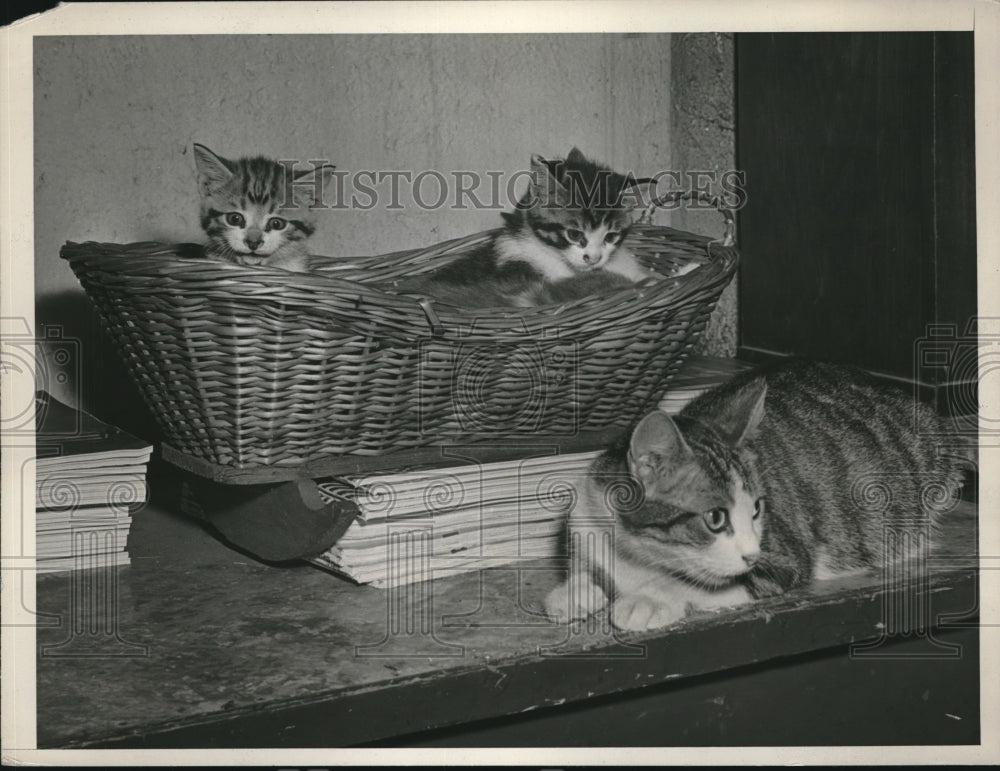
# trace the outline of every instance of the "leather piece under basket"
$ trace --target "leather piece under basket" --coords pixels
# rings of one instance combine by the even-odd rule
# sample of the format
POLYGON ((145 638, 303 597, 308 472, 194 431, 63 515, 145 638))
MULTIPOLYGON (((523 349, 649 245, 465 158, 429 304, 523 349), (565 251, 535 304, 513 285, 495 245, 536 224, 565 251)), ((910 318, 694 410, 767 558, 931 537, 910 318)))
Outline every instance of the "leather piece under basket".
POLYGON ((315 482, 307 479, 267 485, 229 486, 192 477, 184 482, 182 510, 188 514, 207 522, 234 546, 266 561, 283 562, 315 556, 329 549, 347 529, 357 514, 356 508, 346 501, 337 501, 327 504, 320 499, 315 482))

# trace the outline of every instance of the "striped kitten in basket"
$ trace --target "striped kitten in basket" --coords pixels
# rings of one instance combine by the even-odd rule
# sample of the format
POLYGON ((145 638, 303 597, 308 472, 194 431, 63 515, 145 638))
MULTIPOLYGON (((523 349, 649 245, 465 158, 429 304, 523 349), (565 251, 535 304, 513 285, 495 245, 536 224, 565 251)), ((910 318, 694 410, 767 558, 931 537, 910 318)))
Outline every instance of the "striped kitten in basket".
POLYGON ((961 479, 960 462, 940 451, 941 422, 935 413, 902 391, 880 383, 858 370, 794 359, 765 369, 747 372, 694 400, 673 419, 658 410, 642 419, 629 437, 594 460, 569 519, 570 548, 574 549, 568 581, 546 597, 546 612, 555 619, 585 618, 611 604, 611 622, 620 629, 641 630, 663 626, 682 618, 689 608, 727 607, 787 591, 812 580, 880 569, 899 558, 912 559, 927 547, 937 516, 957 502, 961 479), (580 544, 599 544, 610 534, 611 546, 586 550, 580 544))
POLYGON ((531 160, 531 183, 513 213, 502 214, 506 226, 489 244, 428 275, 401 280, 394 284, 395 291, 420 294, 455 305, 470 307, 515 306, 523 307, 574 300, 598 292, 625 287, 659 275, 643 267, 622 243, 633 223, 638 198, 629 189, 652 180, 638 180, 630 175, 622 175, 588 159, 575 147, 564 160, 546 160, 535 154, 531 160))
POLYGON ((252 157, 229 160, 217 155, 205 146, 197 143, 193 145, 201 200, 201 224, 209 239, 205 249, 208 256, 246 266, 269 266, 297 272, 308 272, 311 263, 306 243, 315 230, 313 209, 335 166, 326 165, 296 173, 290 181, 285 166, 268 158, 252 157))

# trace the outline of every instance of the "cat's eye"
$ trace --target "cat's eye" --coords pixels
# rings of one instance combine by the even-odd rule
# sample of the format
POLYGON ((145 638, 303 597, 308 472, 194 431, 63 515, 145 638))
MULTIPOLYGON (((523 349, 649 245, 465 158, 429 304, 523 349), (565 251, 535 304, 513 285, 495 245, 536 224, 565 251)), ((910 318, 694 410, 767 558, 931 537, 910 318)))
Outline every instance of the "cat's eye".
POLYGON ((703 518, 708 529, 713 532, 720 532, 726 528, 729 522, 729 514, 726 508, 716 508, 704 513, 703 518))
POLYGON ((569 228, 565 230, 565 234, 568 240, 579 243, 583 240, 584 236, 583 232, 578 229, 569 228))
POLYGON ((764 512, 765 508, 765 497, 760 497, 755 501, 753 519, 757 519, 764 512))
POLYGON ((618 239, 620 234, 617 232, 610 232, 606 234, 604 239, 605 243, 610 244, 616 243, 618 239))
POLYGON ((273 217, 268 221, 267 226, 267 230, 274 230, 279 231, 285 228, 287 223, 286 221, 282 219, 277 217, 273 217))
POLYGON ((228 225, 232 227, 243 227, 245 224, 245 219, 243 215, 237 212, 230 212, 225 215, 225 220, 228 225))

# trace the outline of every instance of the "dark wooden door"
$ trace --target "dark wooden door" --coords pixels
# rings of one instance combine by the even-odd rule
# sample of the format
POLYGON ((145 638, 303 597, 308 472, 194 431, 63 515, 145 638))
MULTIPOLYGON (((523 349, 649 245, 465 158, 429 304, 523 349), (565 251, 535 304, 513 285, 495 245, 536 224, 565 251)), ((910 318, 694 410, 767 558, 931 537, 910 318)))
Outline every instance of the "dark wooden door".
POLYGON ((743 261, 740 278, 740 355, 760 359, 774 353, 831 358, 897 377, 914 378, 933 386, 955 379, 955 358, 948 364, 920 362, 919 352, 929 340, 960 347, 976 308, 976 281, 973 33, 807 33, 737 34, 737 162, 746 174, 747 203, 739 214, 739 240, 743 261))

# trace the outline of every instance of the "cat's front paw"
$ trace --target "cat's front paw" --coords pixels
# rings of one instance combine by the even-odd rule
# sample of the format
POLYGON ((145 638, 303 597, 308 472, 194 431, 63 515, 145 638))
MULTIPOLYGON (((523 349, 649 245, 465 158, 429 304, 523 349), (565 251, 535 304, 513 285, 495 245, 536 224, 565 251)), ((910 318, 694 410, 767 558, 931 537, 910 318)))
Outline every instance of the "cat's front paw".
POLYGON ((608 598, 604 591, 591 581, 587 580, 573 582, 572 588, 570 582, 564 582, 551 591, 544 600, 544 609, 547 616, 554 621, 562 623, 585 619, 594 614, 604 609, 608 603, 608 598))
POLYGON ((768 563, 760 564, 747 574, 745 581, 747 589, 751 597, 755 599, 761 599, 782 594, 801 583, 799 572, 793 568, 786 566, 768 563))
POLYGON ((612 622, 615 627, 624 631, 642 631, 664 627, 686 616, 686 603, 664 598, 654 598, 640 594, 617 596, 613 602, 612 622))

